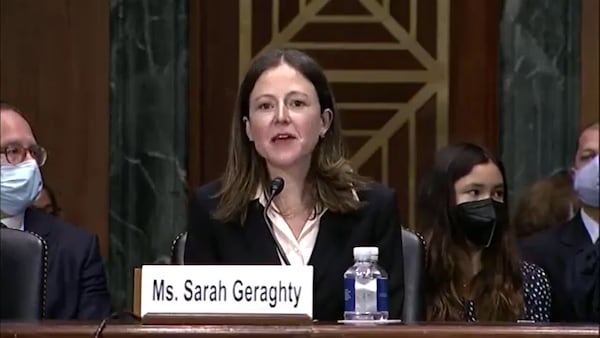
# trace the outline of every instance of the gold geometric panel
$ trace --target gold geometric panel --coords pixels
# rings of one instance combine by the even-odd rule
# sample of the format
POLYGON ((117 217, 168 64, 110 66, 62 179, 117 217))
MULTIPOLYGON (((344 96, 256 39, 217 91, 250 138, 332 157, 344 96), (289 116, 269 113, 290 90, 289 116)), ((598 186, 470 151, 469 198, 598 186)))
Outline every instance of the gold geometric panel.
POLYGON ((408 218, 403 220, 411 227, 414 222, 414 205, 417 183, 423 171, 430 163, 434 151, 447 144, 448 134, 449 38, 449 0, 239 0, 239 76, 241 80, 252 58, 264 50, 275 48, 294 48, 306 51, 322 65, 331 84, 337 101, 337 107, 342 116, 345 137, 351 151, 351 160, 358 169, 395 188, 404 214, 408 211, 408 218))

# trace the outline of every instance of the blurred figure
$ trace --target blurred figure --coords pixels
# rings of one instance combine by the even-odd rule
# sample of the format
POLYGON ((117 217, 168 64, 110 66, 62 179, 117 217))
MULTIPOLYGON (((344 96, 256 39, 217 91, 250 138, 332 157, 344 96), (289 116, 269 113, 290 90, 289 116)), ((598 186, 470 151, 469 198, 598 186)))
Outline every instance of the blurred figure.
POLYGON ((46 150, 38 145, 29 124, 16 107, 0 101, 0 201, 1 221, 6 227, 33 232, 44 238, 48 246, 48 262, 46 308, 46 319, 101 319, 110 314, 110 299, 103 262, 99 252, 97 236, 60 220, 36 208, 31 207, 42 191, 43 183, 39 167, 43 166, 47 158, 46 150))
POLYGON ((597 122, 583 129, 578 141, 578 147, 572 171, 574 178, 573 188, 582 207, 571 220, 562 225, 549 229, 522 241, 521 246, 523 257, 540 265, 547 271, 551 282, 553 308, 551 320, 559 322, 585 322, 596 323, 600 322, 600 243, 599 239, 600 203, 600 160, 599 156, 600 140, 599 124, 597 122))
POLYGON ((40 209, 48 214, 56 217, 60 217, 61 211, 59 206, 55 195, 52 189, 45 183, 44 186, 40 194, 33 204, 33 207, 40 209))
POLYGON ((551 176, 538 180, 526 190, 522 192, 516 204, 515 211, 512 218, 512 224, 516 231, 518 237, 527 237, 553 226, 565 223, 573 217, 575 212, 578 208, 578 201, 573 189, 573 182, 570 172, 566 170, 562 170, 551 176))
POLYGON ((571 176, 575 177, 577 171, 584 165, 600 153, 600 122, 595 122, 583 128, 577 143, 577 151, 575 157, 574 163, 571 169, 571 176))
POLYGON ((357 174, 350 165, 342 140, 340 113, 336 110, 334 97, 322 68, 305 53, 295 50, 272 50, 260 55, 253 61, 240 86, 230 132, 229 156, 222 178, 197 189, 190 205, 189 227, 185 250, 185 264, 267 264, 312 265, 314 269, 313 315, 315 319, 331 321, 343 318, 344 308, 343 275, 345 270, 353 264, 353 246, 375 246, 379 248, 379 265, 389 273, 389 317, 400 318, 403 302, 404 287, 402 241, 395 192, 385 186, 371 182, 357 174), (283 178, 285 184, 269 206, 266 201, 272 195, 274 178, 283 178))
POLYGON ((436 153, 432 170, 422 183, 417 200, 417 230, 424 235, 426 242, 426 269, 427 321, 505 321, 514 322, 521 319, 540 321, 548 321, 550 308, 550 292, 548 280, 543 270, 538 266, 519 260, 516 254, 516 245, 513 231, 508 221, 506 183, 503 166, 493 155, 476 145, 467 143, 446 146, 436 153))

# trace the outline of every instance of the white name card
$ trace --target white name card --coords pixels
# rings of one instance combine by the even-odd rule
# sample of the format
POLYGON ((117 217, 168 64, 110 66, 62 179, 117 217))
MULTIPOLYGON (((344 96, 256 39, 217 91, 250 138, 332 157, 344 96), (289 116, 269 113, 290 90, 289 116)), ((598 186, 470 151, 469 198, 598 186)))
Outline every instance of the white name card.
POLYGON ((238 266, 234 265, 146 265, 142 267, 141 288, 141 316, 150 313, 212 313, 225 314, 229 313, 244 314, 305 314, 312 318, 313 312, 313 266, 251 265, 238 266))

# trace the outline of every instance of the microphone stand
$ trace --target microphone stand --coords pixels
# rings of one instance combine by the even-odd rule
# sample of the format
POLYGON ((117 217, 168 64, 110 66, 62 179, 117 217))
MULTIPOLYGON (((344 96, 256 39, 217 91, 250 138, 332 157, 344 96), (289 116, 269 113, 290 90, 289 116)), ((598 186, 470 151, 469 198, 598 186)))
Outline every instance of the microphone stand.
POLYGON ((268 197, 267 202, 263 211, 263 217, 274 241, 278 254, 285 265, 291 265, 276 237, 273 229, 273 225, 269 218, 267 214, 268 210, 272 203, 274 199, 283 189, 283 180, 279 178, 275 178, 271 184, 271 191, 268 197), (275 182, 279 179, 279 182, 275 182))

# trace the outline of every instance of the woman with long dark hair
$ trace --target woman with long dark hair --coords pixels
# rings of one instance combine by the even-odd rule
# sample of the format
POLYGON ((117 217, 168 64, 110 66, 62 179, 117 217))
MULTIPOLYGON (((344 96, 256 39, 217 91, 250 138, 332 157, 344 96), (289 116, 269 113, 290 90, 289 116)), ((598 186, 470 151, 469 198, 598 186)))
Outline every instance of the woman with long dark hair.
POLYGON ((549 321, 550 291, 547 277, 542 269, 519 259, 513 231, 508 221, 506 181, 503 166, 492 154, 477 145, 466 143, 447 146, 436 154, 433 168, 422 184, 418 199, 418 229, 425 237, 427 244, 426 256, 427 266, 427 319, 433 321, 514 321, 522 319, 540 321, 549 321))
POLYGON ((395 192, 358 174, 352 167, 346 153, 342 138, 341 117, 335 106, 335 99, 324 72, 314 59, 299 50, 270 50, 256 57, 250 66, 240 86, 236 107, 232 120, 228 159, 222 177, 197 189, 190 204, 189 230, 185 250, 185 264, 261 264, 312 265, 314 270, 313 318, 328 321, 344 318, 344 271, 353 264, 353 248, 360 246, 377 246, 379 251, 379 264, 389 273, 388 292, 389 317, 399 319, 403 305, 404 288, 402 240, 395 192), (273 182, 284 182, 277 197, 272 192, 273 182))

